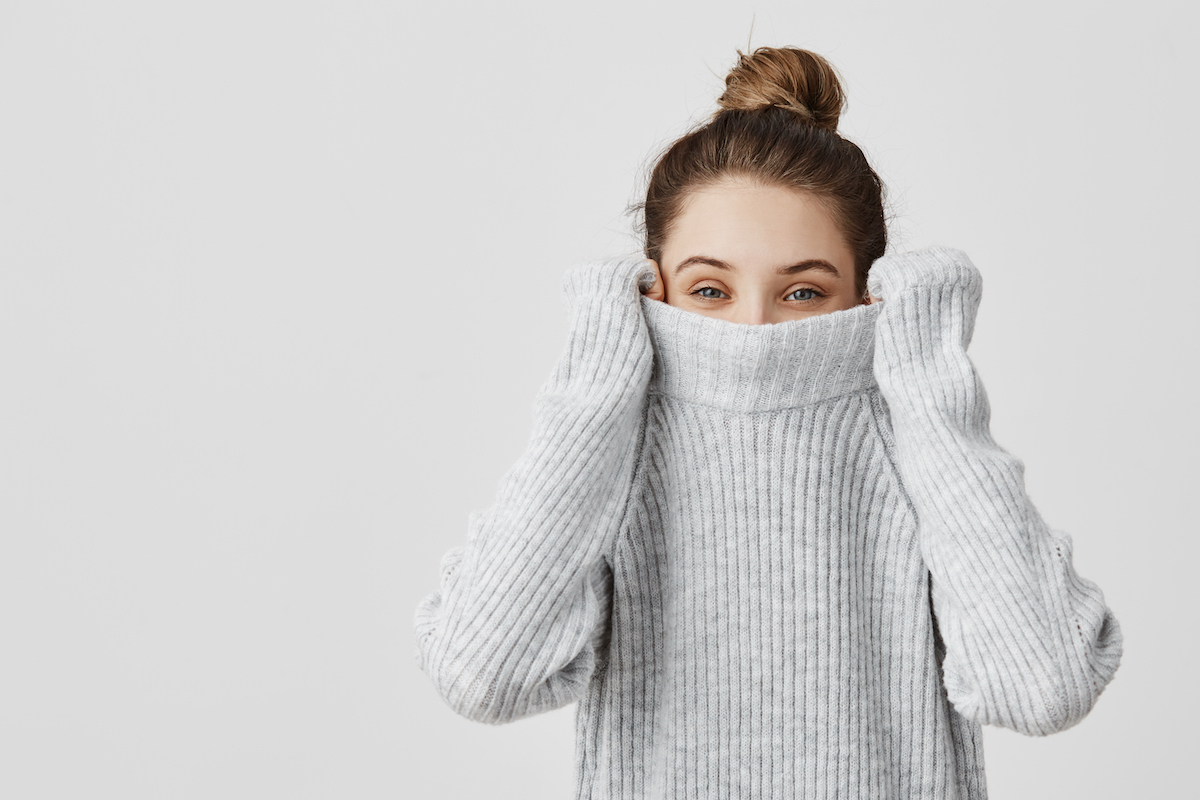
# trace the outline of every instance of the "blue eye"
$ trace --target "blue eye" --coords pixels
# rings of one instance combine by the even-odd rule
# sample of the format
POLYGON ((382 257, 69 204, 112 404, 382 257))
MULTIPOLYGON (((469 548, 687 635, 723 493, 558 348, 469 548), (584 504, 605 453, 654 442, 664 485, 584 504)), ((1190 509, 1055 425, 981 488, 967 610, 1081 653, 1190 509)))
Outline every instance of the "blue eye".
MULTIPOLYGON (((787 297, 796 299, 799 303, 811 303, 826 296, 824 293, 817 289, 809 287, 804 287, 791 292, 787 297), (809 293, 810 296, 804 297, 796 297, 794 296, 801 293, 809 293)), ((702 286, 690 292, 691 295, 705 299, 715 300, 726 296, 723 291, 711 286, 702 286)))
POLYGON ((813 297, 803 298, 796 298, 803 302, 811 302, 819 298, 824 296, 822 293, 815 289, 806 287, 795 290, 789 294, 789 297, 793 296, 801 292, 807 292, 812 293, 813 297))

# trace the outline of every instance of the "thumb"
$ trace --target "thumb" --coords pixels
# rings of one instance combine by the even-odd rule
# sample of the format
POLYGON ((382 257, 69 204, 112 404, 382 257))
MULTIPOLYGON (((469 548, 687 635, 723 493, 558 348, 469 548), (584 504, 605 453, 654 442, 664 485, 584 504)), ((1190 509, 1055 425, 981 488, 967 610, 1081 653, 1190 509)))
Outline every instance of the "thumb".
POLYGON ((655 279, 652 285, 641 293, 652 300, 665 301, 665 286, 662 277, 661 271, 657 262, 648 258, 649 263, 653 266, 655 273, 655 279))

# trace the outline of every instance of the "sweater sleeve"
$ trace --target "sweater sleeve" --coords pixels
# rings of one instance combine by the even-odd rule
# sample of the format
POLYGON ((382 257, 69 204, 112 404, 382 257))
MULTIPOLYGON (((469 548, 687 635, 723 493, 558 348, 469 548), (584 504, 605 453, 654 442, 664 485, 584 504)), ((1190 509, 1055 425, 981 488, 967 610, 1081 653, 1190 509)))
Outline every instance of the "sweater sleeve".
POLYGON ((493 505, 468 517, 468 544, 451 549, 442 560, 439 590, 423 598, 415 613, 418 665, 432 679, 441 697, 455 712, 473 720, 498 725, 561 707, 580 698, 604 654, 603 642, 608 628, 611 578, 607 560, 627 505, 640 448, 645 398, 653 362, 653 348, 641 309, 640 291, 653 281, 653 268, 642 258, 624 257, 573 265, 562 279, 571 321, 566 348, 534 401, 533 432, 526 449, 502 479, 493 505))
POLYGON ((982 292, 982 277, 963 251, 942 246, 881 258, 871 268, 872 292, 885 303, 877 323, 874 371, 891 419, 898 472, 917 518, 921 551, 930 574, 934 616, 945 650, 942 668, 948 699, 960 713, 972 720, 1039 736, 1062 731, 1079 722, 1089 712, 1118 668, 1123 648, 1122 632, 1098 585, 1078 575, 1072 566, 1072 539, 1067 533, 1048 528, 1024 490, 1024 463, 996 445, 989 430, 990 408, 982 383, 967 353, 982 292))

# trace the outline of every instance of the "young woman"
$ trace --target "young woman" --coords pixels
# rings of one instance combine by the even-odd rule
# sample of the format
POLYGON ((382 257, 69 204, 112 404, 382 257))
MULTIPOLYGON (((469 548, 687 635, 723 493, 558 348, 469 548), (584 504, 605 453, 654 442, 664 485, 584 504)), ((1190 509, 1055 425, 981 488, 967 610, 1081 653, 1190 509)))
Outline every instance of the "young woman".
POLYGON ((1098 587, 1073 571, 1070 535, 1047 527, 1023 490, 1023 464, 992 441, 987 398, 966 352, 981 294, 981 277, 964 252, 940 247, 887 256, 881 183, 858 147, 835 132, 844 97, 835 72, 821 56, 791 47, 740 54, 712 120, 673 143, 655 165, 644 204, 645 256, 577 264, 563 282, 572 317, 568 346, 537 398, 531 444, 502 480, 495 505, 469 520, 469 541, 444 558, 439 589, 416 610, 418 661, 452 709, 474 720, 499 724, 580 701, 577 712, 577 798, 984 798, 982 723, 1040 736, 1067 729, 1087 715, 1119 666, 1123 636, 1098 587))

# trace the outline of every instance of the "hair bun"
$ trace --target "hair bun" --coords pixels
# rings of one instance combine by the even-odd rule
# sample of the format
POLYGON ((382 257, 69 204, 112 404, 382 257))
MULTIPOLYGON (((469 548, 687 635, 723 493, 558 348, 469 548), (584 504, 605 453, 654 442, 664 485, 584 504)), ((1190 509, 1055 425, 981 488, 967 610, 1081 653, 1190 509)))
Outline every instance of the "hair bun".
POLYGON ((796 48, 760 47, 748 55, 738 50, 739 60, 725 78, 726 88, 718 99, 720 109, 716 114, 731 110, 750 111, 780 107, 794 111, 798 118, 810 124, 836 132, 839 119, 845 104, 845 98, 838 75, 832 65, 821 56, 810 51, 796 48))

